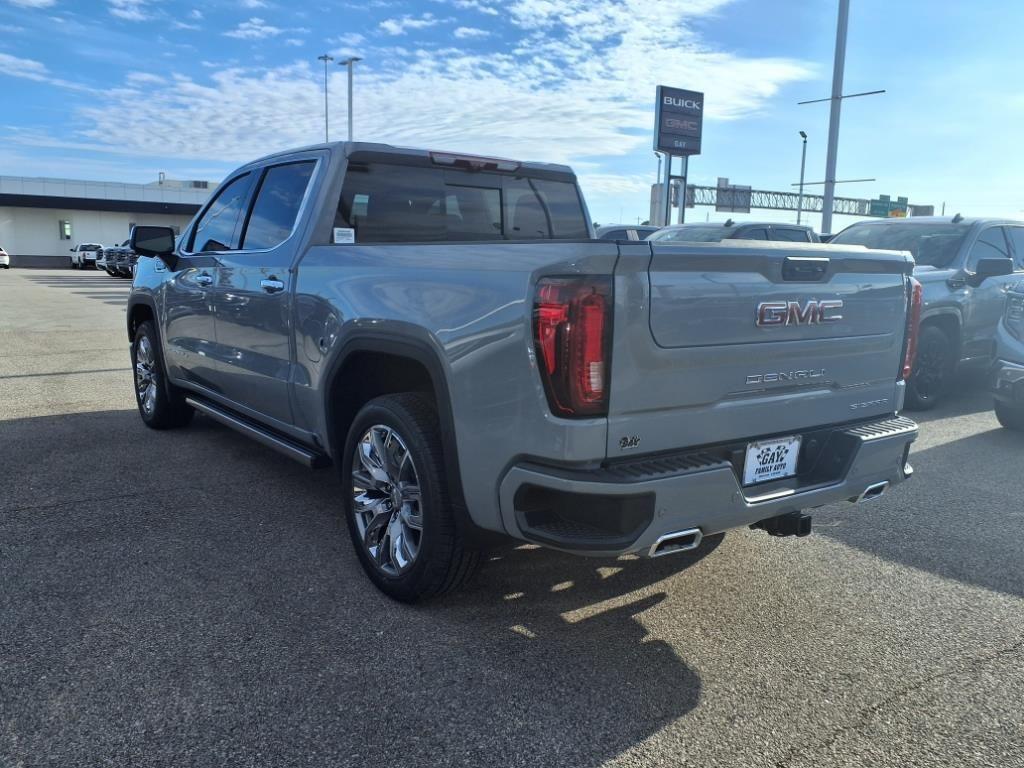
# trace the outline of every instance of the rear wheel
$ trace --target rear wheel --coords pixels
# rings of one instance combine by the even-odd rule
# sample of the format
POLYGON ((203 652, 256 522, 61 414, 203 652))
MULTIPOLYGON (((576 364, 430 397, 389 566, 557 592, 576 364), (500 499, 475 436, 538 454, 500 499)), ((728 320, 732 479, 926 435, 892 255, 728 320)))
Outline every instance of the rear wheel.
POLYGON ((935 407, 945 394, 953 374, 955 361, 952 342, 944 331, 933 325, 922 327, 919 338, 917 352, 913 365, 913 372, 907 386, 906 408, 912 410, 928 410, 935 407))
POLYGON ((356 416, 345 443, 341 472, 345 490, 344 510, 352 542, 366 574, 379 589, 396 600, 410 603, 442 594, 467 582, 479 568, 482 553, 466 544, 458 529, 450 501, 436 409, 428 399, 413 392, 378 397, 365 405, 356 416))
POLYGON ((162 355, 153 324, 147 321, 140 324, 136 331, 131 351, 134 374, 136 400, 140 415, 147 426, 154 429, 167 429, 185 426, 193 417, 193 409, 185 402, 184 393, 167 380, 162 355))
POLYGON ((994 405, 995 414, 1000 424, 1006 428, 1019 431, 1024 431, 1024 405, 1015 405, 999 400, 995 400, 994 405))

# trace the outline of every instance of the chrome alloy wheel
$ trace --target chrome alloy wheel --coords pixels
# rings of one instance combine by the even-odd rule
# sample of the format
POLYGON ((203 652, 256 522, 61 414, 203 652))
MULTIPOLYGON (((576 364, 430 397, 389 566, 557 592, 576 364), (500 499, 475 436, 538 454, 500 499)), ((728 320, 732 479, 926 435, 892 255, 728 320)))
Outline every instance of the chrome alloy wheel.
POLYGON ((156 406, 157 388, 157 377, 155 357, 151 343, 147 335, 143 335, 138 341, 136 347, 135 379, 137 395, 143 411, 148 415, 152 414, 156 406))
POLYGON ((419 551, 423 532, 423 521, 419 480, 409 449, 393 428, 378 424, 369 428, 357 443, 352 465, 352 486, 353 512, 362 543, 370 558, 383 573, 393 576, 402 573, 414 563, 419 551))

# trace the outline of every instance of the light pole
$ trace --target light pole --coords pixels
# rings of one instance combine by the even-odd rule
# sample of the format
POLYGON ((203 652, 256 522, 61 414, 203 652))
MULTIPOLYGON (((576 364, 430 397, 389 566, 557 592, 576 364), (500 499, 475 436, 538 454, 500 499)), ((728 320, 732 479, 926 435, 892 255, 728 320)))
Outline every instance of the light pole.
POLYGON ((348 108, 348 142, 353 141, 353 67, 354 63, 362 60, 361 57, 353 56, 338 62, 339 66, 347 66, 348 108))
POLYGON ((839 0, 839 4, 835 50, 828 137, 822 219, 822 233, 832 233, 832 210, 834 202, 834 194, 838 139, 841 108, 849 10, 849 0, 839 0))
POLYGON ((328 107, 328 62, 333 61, 333 57, 326 53, 316 58, 324 62, 324 96, 325 112, 324 116, 325 122, 325 142, 329 141, 328 107))
POLYGON ((803 202, 804 190, 805 166, 807 143, 807 134, 802 130, 798 132, 802 139, 802 152, 798 199, 797 212, 797 219, 796 223, 799 225, 801 221, 801 217, 803 202))

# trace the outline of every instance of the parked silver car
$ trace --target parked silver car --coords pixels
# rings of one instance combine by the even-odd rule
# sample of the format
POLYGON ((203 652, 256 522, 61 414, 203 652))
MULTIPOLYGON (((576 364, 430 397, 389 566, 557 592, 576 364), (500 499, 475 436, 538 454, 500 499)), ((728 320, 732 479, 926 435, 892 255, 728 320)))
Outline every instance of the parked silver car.
POLYGON ((753 525, 779 537, 808 535, 811 517, 800 511, 838 501, 871 501, 913 473, 907 459, 918 426, 899 414, 916 332, 920 294, 906 253, 798 244, 683 244, 594 240, 576 176, 564 166, 356 143, 334 143, 266 156, 231 173, 176 243, 170 227, 135 227, 131 244, 140 259, 126 317, 138 407, 143 422, 156 430, 186 425, 195 410, 313 468, 333 464, 341 474, 344 514, 357 556, 374 585, 406 602, 437 595, 465 581, 478 568, 487 539, 502 535, 579 554, 660 556, 690 550, 731 528, 753 525))
POLYGON ((932 408, 944 395, 958 366, 972 366, 983 369, 992 363, 996 328, 1003 312, 1006 287, 1024 278, 1024 222, 1001 219, 957 217, 926 217, 858 222, 838 233, 829 244, 862 245, 868 248, 909 251, 915 260, 914 276, 922 283, 924 290, 921 333, 912 377, 907 391, 907 407, 922 410, 932 408))
POLYGON ((991 380, 996 417, 1004 427, 1024 431, 1024 280, 1008 290, 1003 315, 997 327, 995 337, 996 344, 995 357, 991 380))

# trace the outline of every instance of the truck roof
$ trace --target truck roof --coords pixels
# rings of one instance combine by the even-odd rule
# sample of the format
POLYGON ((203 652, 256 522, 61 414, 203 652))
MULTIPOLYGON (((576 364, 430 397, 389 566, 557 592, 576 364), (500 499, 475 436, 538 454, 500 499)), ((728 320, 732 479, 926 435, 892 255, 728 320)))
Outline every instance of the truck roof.
MULTIPOLYGON (((304 151, 325 149, 334 152, 342 152, 347 156, 357 153, 369 153, 387 156, 420 158, 428 161, 432 153, 470 157, 486 157, 471 153, 455 152, 448 150, 434 150, 399 146, 373 142, 326 142, 288 149, 269 154, 247 164, 254 164, 304 151)), ((542 171, 564 174, 575 177, 574 171, 568 165, 510 159, 524 169, 542 171)), ((505 160, 506 158, 491 158, 505 160)))

